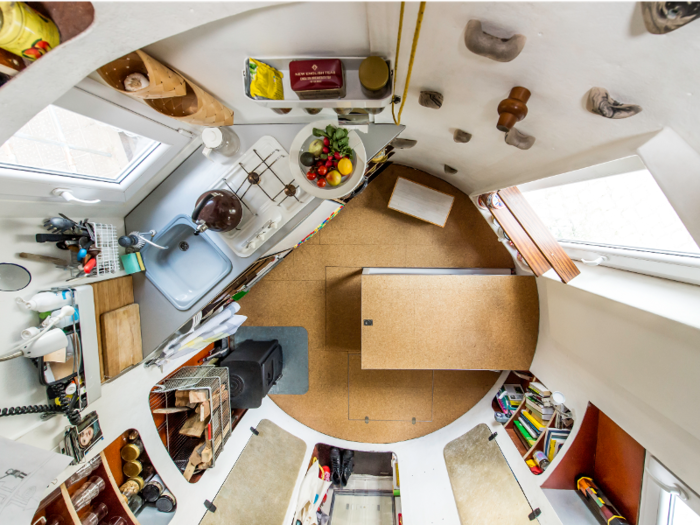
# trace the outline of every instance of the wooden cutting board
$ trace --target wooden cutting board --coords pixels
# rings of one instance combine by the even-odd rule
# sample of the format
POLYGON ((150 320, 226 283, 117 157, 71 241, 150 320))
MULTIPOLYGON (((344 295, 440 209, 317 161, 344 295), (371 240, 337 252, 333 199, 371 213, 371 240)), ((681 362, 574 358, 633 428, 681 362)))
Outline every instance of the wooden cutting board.
POLYGON ((141 361, 143 356, 139 304, 131 304, 102 314, 101 319, 104 373, 107 379, 115 376, 128 367, 141 361))

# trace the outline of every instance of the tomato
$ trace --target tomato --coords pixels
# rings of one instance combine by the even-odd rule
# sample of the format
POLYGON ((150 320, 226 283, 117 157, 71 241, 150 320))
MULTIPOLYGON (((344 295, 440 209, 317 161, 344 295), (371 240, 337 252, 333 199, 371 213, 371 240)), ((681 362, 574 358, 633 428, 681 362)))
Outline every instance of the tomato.
MULTIPOLYGON (((306 175, 308 180, 315 180, 317 176, 317 175, 313 170, 309 170, 306 175)), ((322 169, 326 169, 325 167, 322 169)))
POLYGON ((330 141, 326 136, 325 138, 324 136, 323 141, 324 146, 328 146, 330 145, 330 141))
POLYGON ((324 188, 326 185, 326 179, 324 178, 319 178, 317 181, 317 186, 321 188, 324 188))
POLYGON ((324 176, 327 174, 328 170, 326 166, 320 166, 318 169, 318 173, 320 176, 324 176))
POLYGON ((337 152, 334 153, 334 157, 336 160, 340 160, 341 156, 340 152, 335 151, 337 152))

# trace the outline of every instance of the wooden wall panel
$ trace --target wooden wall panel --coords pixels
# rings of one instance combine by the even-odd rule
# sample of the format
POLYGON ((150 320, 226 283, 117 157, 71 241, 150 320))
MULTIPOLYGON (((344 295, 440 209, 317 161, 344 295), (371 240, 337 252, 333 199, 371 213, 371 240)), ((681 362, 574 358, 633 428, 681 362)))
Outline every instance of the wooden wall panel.
POLYGON ((594 474, 596 483, 606 494, 631 525, 636 525, 638 515, 645 456, 646 450, 634 439, 602 412, 600 412, 598 422, 597 443, 594 474))

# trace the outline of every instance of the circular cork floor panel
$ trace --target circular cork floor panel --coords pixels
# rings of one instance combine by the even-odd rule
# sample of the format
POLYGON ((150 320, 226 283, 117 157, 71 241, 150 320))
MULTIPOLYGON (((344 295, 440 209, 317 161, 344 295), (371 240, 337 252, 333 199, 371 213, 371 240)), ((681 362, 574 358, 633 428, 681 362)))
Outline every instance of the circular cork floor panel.
POLYGON ((276 268, 261 280, 240 302, 248 326, 303 326, 309 334, 309 392, 304 395, 276 395, 271 398, 289 415, 317 431, 345 440, 374 443, 396 442, 423 436, 447 425, 471 409, 496 382, 499 374, 487 371, 417 370, 362 370, 360 364, 360 276, 362 267, 454 267, 513 268, 513 261, 467 196, 449 184, 424 172, 403 166, 392 165, 317 234, 293 252, 276 268), (387 205, 398 175, 456 197, 445 228, 441 228, 389 209, 387 205))

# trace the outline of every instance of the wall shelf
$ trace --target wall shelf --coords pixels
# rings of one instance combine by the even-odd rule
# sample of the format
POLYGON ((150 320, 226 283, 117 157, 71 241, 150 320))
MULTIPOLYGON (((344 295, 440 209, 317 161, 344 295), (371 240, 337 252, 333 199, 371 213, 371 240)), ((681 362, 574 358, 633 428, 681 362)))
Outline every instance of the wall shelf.
MULTIPOLYGON (((565 454, 542 485, 543 489, 553 489, 557 492, 576 490, 575 480, 578 475, 584 474, 589 475, 623 515, 631 525, 637 525, 645 456, 646 451, 641 445, 594 405, 589 404, 577 433, 565 454)), ((569 521, 563 519, 564 524, 568 525, 569 521)), ((553 491, 546 490, 547 495, 553 491)))
MULTIPOLYGON (((245 94, 247 99, 263 107, 275 108, 383 108, 391 104, 391 93, 380 99, 371 99, 366 97, 362 91, 359 79, 359 68, 361 63, 366 57, 274 57, 270 58, 258 57, 252 57, 273 67, 282 73, 285 100, 260 100, 254 99, 245 94), (301 100, 291 88, 289 69, 289 63, 294 60, 310 60, 323 58, 339 58, 343 63, 345 68, 346 96, 341 99, 301 100)), ((247 59, 244 63, 242 79, 245 93, 247 73, 247 59)), ((389 83, 392 83, 391 65, 388 60, 390 70, 389 83)))

